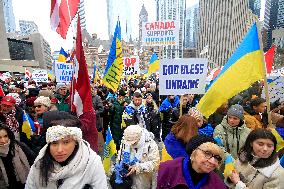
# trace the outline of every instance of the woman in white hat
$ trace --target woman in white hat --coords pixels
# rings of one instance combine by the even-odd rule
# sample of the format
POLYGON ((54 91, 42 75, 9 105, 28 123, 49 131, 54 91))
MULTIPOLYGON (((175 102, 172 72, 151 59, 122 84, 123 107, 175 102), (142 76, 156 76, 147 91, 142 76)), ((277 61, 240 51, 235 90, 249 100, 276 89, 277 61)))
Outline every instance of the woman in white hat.
POLYGON ((105 174, 100 157, 92 150, 87 142, 82 139, 82 130, 76 127, 68 127, 57 125, 58 126, 53 126, 47 129, 46 138, 47 144, 42 148, 31 169, 28 176, 25 188, 28 189, 39 189, 43 188, 48 189, 74 189, 93 188, 107 189, 107 183, 105 174))
POLYGON ((130 125, 125 129, 120 150, 118 154, 118 160, 115 167, 116 175, 116 182, 122 181, 124 179, 121 177, 126 177, 130 176, 133 180, 132 189, 152 189, 156 188, 156 174, 158 167, 160 159, 159 154, 158 147, 154 139, 154 135, 150 132, 143 128, 138 125, 130 125))

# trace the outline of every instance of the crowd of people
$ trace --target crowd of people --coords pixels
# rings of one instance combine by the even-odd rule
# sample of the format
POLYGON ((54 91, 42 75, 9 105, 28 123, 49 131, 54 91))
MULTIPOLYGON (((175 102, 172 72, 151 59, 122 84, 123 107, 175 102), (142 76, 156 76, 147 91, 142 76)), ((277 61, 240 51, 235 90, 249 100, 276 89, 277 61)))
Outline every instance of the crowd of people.
POLYGON ((175 189, 223 189, 227 188, 246 189, 284 189, 284 182, 281 178, 284 173, 284 103, 277 101, 270 105, 271 109, 272 125, 270 125, 266 108, 266 100, 260 97, 262 87, 260 83, 256 83, 247 90, 230 99, 220 107, 207 120, 196 107, 202 96, 189 94, 178 96, 173 95, 159 96, 159 83, 157 77, 152 77, 145 79, 138 77, 131 79, 123 79, 118 90, 114 91, 98 83, 91 84, 92 102, 93 108, 78 117, 75 113, 71 112, 70 103, 71 98, 69 85, 64 83, 57 83, 50 81, 46 83, 37 83, 31 80, 27 82, 12 77, 0 82, 2 92, 0 106, 0 188, 10 189, 63 188, 86 189, 90 188, 175 189), (111 174, 106 174, 102 162, 103 152, 99 145, 99 134, 105 142, 108 128, 110 128, 117 152, 116 156, 112 159, 111 174), (27 134, 25 125, 28 120, 31 126, 31 134, 27 134))

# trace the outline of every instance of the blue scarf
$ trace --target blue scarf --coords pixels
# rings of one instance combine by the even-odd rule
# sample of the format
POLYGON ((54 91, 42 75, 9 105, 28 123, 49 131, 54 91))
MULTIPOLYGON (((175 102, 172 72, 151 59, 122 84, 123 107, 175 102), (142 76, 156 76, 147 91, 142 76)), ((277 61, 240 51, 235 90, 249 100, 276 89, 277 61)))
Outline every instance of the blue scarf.
POLYGON ((189 158, 187 157, 183 159, 183 161, 182 165, 183 165, 182 169, 184 177, 189 188, 190 189, 199 189, 206 183, 208 176, 208 174, 205 175, 203 179, 202 178, 196 186, 195 187, 193 182, 192 180, 188 166, 189 158))

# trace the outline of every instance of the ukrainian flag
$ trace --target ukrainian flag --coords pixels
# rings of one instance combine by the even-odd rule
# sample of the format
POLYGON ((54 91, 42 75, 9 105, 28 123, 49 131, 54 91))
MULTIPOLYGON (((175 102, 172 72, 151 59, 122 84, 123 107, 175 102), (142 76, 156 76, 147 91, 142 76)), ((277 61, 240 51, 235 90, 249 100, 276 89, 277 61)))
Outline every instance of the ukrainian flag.
POLYGON ((35 128, 34 123, 27 113, 25 111, 23 114, 23 119, 22 132, 25 133, 28 139, 31 139, 31 135, 35 132, 35 128))
POLYGON ((159 162, 164 162, 169 160, 173 160, 173 159, 169 154, 166 149, 164 143, 163 146, 161 156, 161 161, 159 162))
POLYGON ((274 135, 277 141, 276 149, 276 153, 277 152, 282 149, 284 148, 284 140, 281 136, 277 131, 278 130, 272 129, 271 130, 272 134, 274 135))
POLYGON ((96 84, 97 80, 97 76, 98 72, 97 74, 97 68, 96 64, 94 64, 93 75, 93 83, 96 84))
POLYGON ((232 55, 224 66, 207 92, 201 99, 197 106, 197 107, 204 116, 208 118, 212 114, 226 101, 240 92, 248 88, 253 83, 265 77, 265 70, 263 56, 263 52, 260 46, 258 34, 256 23, 255 22, 248 32, 239 46, 232 55))
POLYGON ((149 62, 148 72, 147 75, 150 75, 155 72, 159 70, 159 66, 160 62, 159 62, 157 54, 156 55, 155 51, 151 57, 151 58, 149 62))
POLYGON ((225 178, 228 178, 232 173, 235 168, 234 160, 232 156, 231 155, 227 155, 227 157, 225 159, 224 165, 225 163, 224 173, 223 173, 225 178))
POLYGON ((66 63, 66 58, 67 60, 68 55, 64 50, 62 47, 61 48, 58 58, 58 62, 62 62, 66 63))
POLYGON ((116 146, 112 137, 112 136, 109 126, 106 134, 106 141, 104 146, 104 150, 103 163, 104 169, 107 175, 111 174, 110 173, 111 158, 116 154, 116 146))
POLYGON ((113 38, 111 47, 107 62, 105 71, 103 79, 103 84, 107 87, 115 91, 117 90, 122 76, 123 70, 122 52, 121 41, 121 31, 120 22, 118 21, 115 29, 114 36, 113 38))

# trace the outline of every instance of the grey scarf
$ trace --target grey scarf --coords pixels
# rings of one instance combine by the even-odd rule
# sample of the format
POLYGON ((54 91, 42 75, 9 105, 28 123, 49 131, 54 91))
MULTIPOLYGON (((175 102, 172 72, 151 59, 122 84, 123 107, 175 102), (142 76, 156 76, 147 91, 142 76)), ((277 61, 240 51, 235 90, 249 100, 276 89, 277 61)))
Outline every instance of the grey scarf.
POLYGON ((8 155, 9 149, 10 141, 9 139, 8 143, 4 144, 5 145, 0 145, 0 156, 2 157, 6 157, 8 155))
MULTIPOLYGON (((21 182, 23 184, 25 183, 30 169, 30 165, 29 164, 26 156, 20 147, 16 144, 15 145, 15 155, 12 160, 13 166, 17 180, 21 182)), ((4 164, 3 163, 2 159, 0 157, 0 168, 4 179, 6 184, 7 187, 8 185, 8 179, 4 164)))

